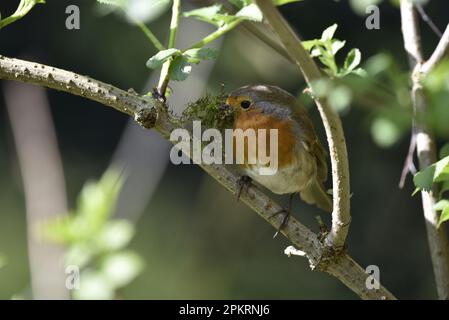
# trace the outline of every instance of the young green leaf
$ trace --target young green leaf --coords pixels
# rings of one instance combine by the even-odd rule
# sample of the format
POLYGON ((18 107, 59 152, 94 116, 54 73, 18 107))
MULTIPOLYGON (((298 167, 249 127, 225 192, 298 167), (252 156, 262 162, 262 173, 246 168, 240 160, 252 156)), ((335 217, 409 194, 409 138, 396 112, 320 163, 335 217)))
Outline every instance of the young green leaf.
POLYGON ((320 41, 315 39, 312 40, 302 41, 302 43, 305 49, 308 51, 312 50, 313 47, 319 45, 320 43, 320 41))
POLYGON ((417 172, 414 176, 413 179, 415 186, 420 190, 429 191, 432 187, 435 168, 433 165, 428 167, 422 171, 417 172))
POLYGON ((434 180, 436 182, 440 182, 444 180, 448 180, 449 178, 449 156, 448 156, 444 158, 435 163, 435 167, 434 180))
POLYGON ((325 42, 331 40, 333 37, 335 33, 338 26, 337 24, 333 24, 333 25, 329 27, 324 30, 321 37, 321 41, 325 42))
POLYGON ((210 48, 193 48, 195 49, 190 49, 185 51, 183 55, 187 57, 189 63, 197 63, 201 60, 209 60, 217 58, 218 52, 216 49, 210 48))
POLYGON ((173 48, 169 49, 168 49, 161 51, 160 51, 152 57, 147 61, 146 66, 151 69, 155 69, 161 67, 165 61, 166 61, 171 57, 175 55, 180 54, 181 51, 177 49, 173 48))
POLYGON ((115 288, 119 288, 125 286, 135 278, 142 270, 144 266, 144 263, 141 257, 135 253, 127 250, 109 255, 102 261, 101 266, 101 270, 108 280, 115 288))
POLYGON ((415 174, 414 179, 415 186, 421 190, 427 191, 431 189, 433 182, 440 182, 444 181, 449 180, 449 155, 423 170, 415 174))
POLYGON ((336 55, 339 50, 343 48, 346 42, 347 41, 334 40, 332 43, 331 48, 332 46, 332 54, 335 55, 336 55))
POLYGON ((95 245, 99 250, 104 251, 115 251, 124 248, 130 242, 134 235, 134 228, 132 224, 127 220, 109 220, 104 226, 98 236, 94 239, 95 245))
POLYGON ((81 224, 87 225, 89 229, 94 232, 101 229, 107 220, 113 212, 118 196, 120 190, 123 183, 123 179, 118 171, 109 170, 104 173, 99 181, 95 182, 88 182, 82 189, 77 201, 77 217, 81 224))
POLYGON ((357 75, 361 77, 367 77, 368 73, 366 72, 367 71, 361 68, 358 68, 354 70, 353 69, 351 73, 357 75))
POLYGON ((348 54, 344 62, 344 67, 343 65, 344 71, 347 74, 354 70, 360 63, 361 61, 361 53, 359 49, 355 48, 353 48, 348 54))
POLYGON ((263 15, 259 8, 255 3, 249 5, 244 7, 235 14, 235 17, 241 18, 242 19, 251 21, 260 22, 263 20, 263 15))
POLYGON ((80 285, 79 289, 73 291, 73 298, 76 300, 112 300, 114 297, 114 287, 109 278, 102 272, 95 270, 87 269, 81 273, 80 278, 80 285))
POLYGON ((207 7, 196 9, 183 13, 183 16, 187 17, 191 17, 205 22, 210 23, 218 27, 222 26, 230 22, 236 18, 227 14, 224 10, 221 4, 214 4, 214 5, 207 7))
POLYGON ((439 154, 440 159, 444 158, 445 157, 449 156, 449 143, 446 144, 442 146, 444 147, 441 147, 439 154))
POLYGON ((97 0, 98 3, 109 5, 116 6, 121 8, 125 8, 127 6, 128 2, 128 0, 97 0))
POLYGON ((449 206, 449 200, 443 199, 439 201, 434 205, 434 210, 438 211, 442 211, 443 210, 447 207, 449 206))
POLYGON ((279 6, 284 5, 290 3, 302 1, 303 0, 273 0, 273 4, 276 6, 279 6))
POLYGON ((444 182, 443 180, 440 190, 440 197, 447 191, 449 191, 449 180, 445 180, 444 182))
POLYGON ((184 81, 189 75, 191 71, 192 67, 189 62, 186 56, 176 56, 172 62, 170 66, 169 73, 171 79, 177 81, 184 81))
POLYGON ((449 206, 445 207, 440 216, 438 224, 438 227, 444 222, 449 220, 449 206))

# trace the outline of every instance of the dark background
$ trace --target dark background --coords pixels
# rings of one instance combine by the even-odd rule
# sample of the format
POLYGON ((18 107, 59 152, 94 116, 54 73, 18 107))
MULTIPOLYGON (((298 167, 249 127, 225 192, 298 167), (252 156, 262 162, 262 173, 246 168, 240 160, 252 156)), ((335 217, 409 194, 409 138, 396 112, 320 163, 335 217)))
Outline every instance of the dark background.
MULTIPOLYGON (((234 197, 195 166, 176 166, 169 164, 159 185, 136 224, 138 232, 130 246, 145 258, 146 266, 143 273, 120 293, 122 298, 155 299, 312 299, 316 298, 335 299, 357 298, 343 284, 326 274, 310 271, 306 259, 284 256, 283 249, 290 244, 280 237, 272 241, 273 229, 243 204, 236 203, 234 197)), ((348 241, 348 251, 362 266, 379 265, 382 283, 401 299, 436 298, 435 289, 419 196, 411 197, 414 188, 409 177, 403 191, 397 187, 409 140, 407 135, 389 149, 378 147, 371 138, 365 112, 355 105, 342 119, 348 144, 352 193, 352 221, 348 241)), ((0 31, 0 55, 21 57, 85 74, 125 89, 133 87, 141 91, 150 73, 144 63, 155 51, 138 30, 115 15, 100 17, 96 14, 94 1, 74 1, 48 0, 46 5, 38 5, 23 19, 0 31), (65 9, 68 4, 78 4, 81 11, 81 30, 65 29, 65 9)), ((71 208, 84 181, 101 175, 108 165, 128 119, 125 115, 90 101, 55 91, 48 91, 67 183, 68 194, 71 208)), ((392 53, 404 71, 408 66, 402 43, 399 9, 387 2, 381 4, 381 30, 365 29, 365 17, 354 13, 346 1, 308 0, 285 6, 281 10, 305 40, 318 37, 327 26, 338 22, 337 37, 345 39, 348 47, 360 48, 364 59, 383 51, 392 53)), ((0 93, 0 252, 7 256, 8 264, 0 270, 0 298, 8 299, 29 289, 30 277, 28 267, 24 197, 16 153, 2 93, 0 93)), ((257 40, 251 40, 237 29, 227 36, 208 82, 209 91, 215 92, 222 82, 228 91, 243 84, 258 82, 277 84, 292 92, 300 92, 304 86, 292 67, 257 40)), ((433 0, 425 9, 439 27, 444 28, 448 20, 449 4, 443 0, 433 0)), ((294 216, 317 231, 313 216, 319 212, 298 202, 295 205, 294 216)), ((163 39, 169 23, 169 10, 149 25, 163 39)), ((423 24, 424 49, 428 55, 439 39, 423 24)), ((14 10, 17 1, 2 1, 0 8, 3 17, 14 10)), ((323 131, 314 109, 312 116, 321 135, 323 131)), ((279 197, 284 203, 287 197, 279 197)))

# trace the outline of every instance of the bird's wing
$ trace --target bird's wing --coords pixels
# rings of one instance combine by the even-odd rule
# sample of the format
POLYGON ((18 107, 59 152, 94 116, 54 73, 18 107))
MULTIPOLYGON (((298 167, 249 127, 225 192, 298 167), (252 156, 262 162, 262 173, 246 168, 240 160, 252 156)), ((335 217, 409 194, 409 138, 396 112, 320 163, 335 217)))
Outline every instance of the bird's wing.
POLYGON ((301 105, 297 104, 297 105, 292 116, 299 126, 299 129, 303 138, 304 147, 312 154, 315 156, 317 164, 317 182, 323 183, 327 180, 328 168, 326 160, 327 153, 318 138, 316 134, 312 123, 307 113, 307 110, 301 105))

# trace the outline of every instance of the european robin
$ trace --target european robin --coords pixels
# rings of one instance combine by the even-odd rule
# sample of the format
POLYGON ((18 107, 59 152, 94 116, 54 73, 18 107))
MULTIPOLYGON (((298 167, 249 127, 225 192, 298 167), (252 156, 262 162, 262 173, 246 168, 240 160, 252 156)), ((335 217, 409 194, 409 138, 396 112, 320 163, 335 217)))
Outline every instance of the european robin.
MULTIPOLYGON (((260 164, 249 164, 245 156, 245 161, 241 166, 246 175, 268 189, 277 194, 291 194, 299 193, 302 200, 309 204, 313 204, 328 212, 332 212, 332 200, 324 190, 324 184, 327 178, 328 169, 326 161, 326 153, 317 136, 306 109, 298 102, 296 98, 284 90, 276 86, 264 85, 248 85, 240 88, 232 92, 227 99, 224 108, 232 108, 234 112, 234 129, 252 129, 256 131, 260 129, 265 129, 267 133, 272 129, 278 129, 278 169, 274 175, 261 175, 259 169, 260 164)), ((285 215, 287 220, 290 213, 290 207, 285 215)), ((267 134, 267 145, 269 143, 267 134)))

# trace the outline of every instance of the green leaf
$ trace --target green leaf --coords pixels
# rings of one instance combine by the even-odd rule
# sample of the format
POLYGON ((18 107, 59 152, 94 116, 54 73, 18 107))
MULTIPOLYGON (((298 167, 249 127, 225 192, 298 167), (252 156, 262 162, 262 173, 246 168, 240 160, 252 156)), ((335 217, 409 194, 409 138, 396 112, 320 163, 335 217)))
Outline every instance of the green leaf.
POLYGON ((184 81, 189 75, 191 71, 192 67, 185 56, 176 56, 170 66, 169 73, 171 79, 177 81, 184 81))
POLYGON ((134 235, 134 229, 131 223, 126 220, 112 220, 105 225, 98 236, 95 240, 96 245, 100 251, 113 251, 121 249, 125 247, 131 240, 134 235))
POLYGON ((428 191, 432 188, 435 169, 433 165, 428 167, 422 171, 417 172, 414 176, 413 179, 415 186, 420 190, 428 191))
POLYGON ((242 19, 251 21, 260 22, 263 20, 263 15, 259 8, 255 3, 249 5, 244 7, 235 14, 235 17, 242 19))
POLYGON ((439 155, 440 159, 444 158, 448 156, 449 156, 449 143, 448 143, 444 145, 443 145, 440 150, 439 155))
POLYGON ((27 5, 31 5, 33 6, 37 4, 45 4, 45 0, 25 0, 24 3, 25 1, 25 6, 27 5))
POLYGON ((165 61, 166 61, 170 58, 175 55, 180 54, 181 51, 177 49, 171 48, 172 49, 167 49, 159 52, 153 56, 147 61, 146 66, 151 69, 155 69, 161 67, 165 61))
MULTIPOLYGON (((240 9, 246 6, 248 6, 253 2, 250 0, 227 0, 236 7, 240 9)), ((275 6, 279 6, 284 5, 290 3, 302 1, 303 0, 274 0, 272 1, 275 6)))
POLYGON ((319 45, 315 47, 310 51, 311 57, 318 57, 322 58, 320 59, 323 63, 324 65, 328 65, 328 59, 326 58, 324 58, 325 50, 321 45, 319 45))
POLYGON ((449 191, 449 180, 445 180, 447 181, 443 181, 440 189, 440 197, 447 191, 449 191))
POLYGON ((315 39, 312 40, 302 41, 302 43, 304 47, 307 51, 311 51, 313 47, 314 47, 320 44, 320 41, 315 39))
POLYGON ((302 1, 303 0, 273 0, 273 4, 276 6, 279 6, 284 5, 290 3, 302 1))
POLYGON ((347 41, 334 40, 332 43, 332 54, 335 55, 336 55, 339 50, 343 48, 346 42, 347 41))
POLYGON ((194 63, 198 63, 201 60, 208 60, 215 59, 218 55, 218 50, 211 48, 196 48, 194 49, 190 49, 185 51, 183 55, 187 57, 188 62, 194 63))
POLYGON ((95 250, 89 242, 77 242, 77 243, 70 245, 64 257, 64 261, 65 265, 77 265, 80 269, 84 267, 90 263, 94 256, 95 250))
POLYGON ((348 54, 344 62, 344 66, 343 67, 345 72, 348 73, 349 73, 353 70, 360 64, 361 60, 361 53, 359 49, 355 48, 353 48, 348 54))
POLYGON ((449 83, 448 79, 449 75, 449 60, 443 60, 438 64, 424 77, 423 81, 424 87, 428 90, 432 92, 438 92, 444 90, 449 90, 449 83))
POLYGON ((333 25, 329 27, 324 30, 321 37, 321 41, 325 42, 331 40, 333 37, 338 26, 337 24, 333 24, 333 25))
POLYGON ((73 298, 77 300, 110 300, 114 298, 114 287, 110 282, 107 276, 100 272, 92 269, 89 269, 81 272, 79 279, 80 279, 80 288, 73 291, 73 298))
POLYGON ((449 155, 423 170, 415 174, 414 178, 415 186, 421 190, 429 191, 431 189, 434 182, 444 182, 449 180, 449 155))
POLYGON ((441 181, 449 179, 449 156, 447 156, 434 164, 435 166, 434 181, 437 182, 441 182, 441 181))
POLYGON ((86 225, 92 230, 99 230, 104 224, 111 214, 115 207, 119 192, 123 183, 123 180, 118 171, 112 170, 107 170, 98 182, 88 182, 83 188, 78 198, 77 212, 78 218, 82 221, 82 225, 86 225))
POLYGON ((361 68, 356 68, 358 69, 354 69, 351 73, 357 75, 361 77, 367 77, 368 75, 368 74, 365 70, 361 68))
POLYGON ((222 26, 236 19, 235 17, 227 14, 224 10, 221 4, 216 4, 214 5, 193 10, 183 13, 183 16, 187 17, 191 17, 205 22, 213 24, 218 27, 222 26))
POLYGON ((438 227, 444 222, 449 220, 449 206, 447 206, 442 212, 439 219, 438 226, 438 227))
POLYGON ((128 2, 128 0, 97 0, 98 3, 109 5, 116 6, 121 8, 125 8, 127 6, 128 2))
POLYGON ((102 273, 115 288, 119 288, 125 286, 130 282, 142 271, 144 264, 141 258, 136 253, 129 251, 124 251, 107 256, 102 263, 101 267, 102 273))
POLYGON ((449 200, 443 199, 439 201, 434 205, 434 210, 438 211, 442 211, 443 210, 447 207, 449 206, 449 200))
POLYGON ((125 8, 122 8, 125 13, 128 22, 135 25, 137 22, 148 23, 155 20, 163 14, 170 6, 171 0, 128 0, 125 8))

